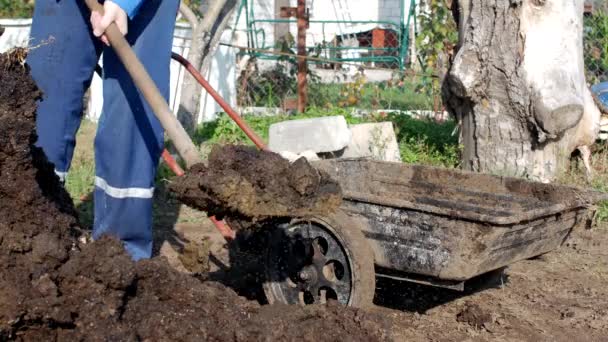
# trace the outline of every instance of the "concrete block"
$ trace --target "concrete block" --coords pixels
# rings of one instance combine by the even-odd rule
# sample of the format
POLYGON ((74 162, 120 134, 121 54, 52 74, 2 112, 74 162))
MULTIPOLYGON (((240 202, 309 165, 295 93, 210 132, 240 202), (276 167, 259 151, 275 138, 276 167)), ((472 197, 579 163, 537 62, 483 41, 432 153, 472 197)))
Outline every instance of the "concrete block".
POLYGON ((382 161, 401 162, 399 147, 394 129, 391 122, 383 122, 379 123, 368 123, 351 126, 352 137, 351 142, 344 151, 342 158, 355 158, 364 157, 382 161))
POLYGON ((286 159, 291 163, 292 163, 301 158, 306 158, 309 162, 321 160, 315 152, 308 150, 310 151, 305 151, 301 153, 295 153, 287 151, 285 151, 279 152, 279 155, 286 159))
POLYGON ((282 152, 287 151, 298 154, 309 150, 318 153, 339 151, 345 148, 351 142, 351 133, 343 116, 333 116, 331 117, 326 117, 287 121, 272 125, 269 130, 269 150, 276 152, 282 152))

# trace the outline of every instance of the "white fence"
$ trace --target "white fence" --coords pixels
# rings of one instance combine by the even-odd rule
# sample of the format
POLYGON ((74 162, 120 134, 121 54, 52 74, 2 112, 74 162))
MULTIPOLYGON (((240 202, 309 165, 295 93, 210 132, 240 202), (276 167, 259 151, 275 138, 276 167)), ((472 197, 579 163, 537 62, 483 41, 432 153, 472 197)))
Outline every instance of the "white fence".
MULTIPOLYGON (((209 70, 204 76, 229 104, 236 107, 236 50, 228 47, 220 46, 214 56, 209 70)), ((0 53, 4 52, 15 46, 28 46, 31 19, 0 19, 0 23, 6 30, 0 39, 0 53)), ((95 74, 91 87, 91 94, 87 108, 86 117, 96 122, 100 115, 103 103, 102 92, 102 80, 95 74)), ((170 106, 175 114, 179 108, 179 101, 181 94, 181 86, 185 71, 177 62, 171 61, 171 87, 170 106)), ((188 24, 178 22, 174 34, 173 51, 183 56, 188 55, 191 38, 191 31, 188 24)), ((201 109, 199 115, 200 121, 209 121, 215 119, 218 112, 223 111, 208 94, 201 89, 201 109)), ((230 39, 228 31, 226 33, 225 39, 230 39)))

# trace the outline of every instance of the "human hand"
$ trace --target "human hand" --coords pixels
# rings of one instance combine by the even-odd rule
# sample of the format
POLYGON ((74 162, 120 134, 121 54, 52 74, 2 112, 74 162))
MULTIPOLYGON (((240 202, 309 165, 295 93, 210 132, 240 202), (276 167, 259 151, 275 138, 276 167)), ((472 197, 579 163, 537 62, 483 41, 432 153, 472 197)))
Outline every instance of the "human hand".
POLYGON ((93 28, 93 32, 95 36, 100 38, 106 45, 110 46, 109 40, 105 34, 106 29, 113 23, 116 23, 120 32, 124 35, 126 35, 128 31, 128 15, 122 8, 112 1, 108 0, 104 2, 104 14, 102 15, 96 11, 92 11, 90 19, 93 28))

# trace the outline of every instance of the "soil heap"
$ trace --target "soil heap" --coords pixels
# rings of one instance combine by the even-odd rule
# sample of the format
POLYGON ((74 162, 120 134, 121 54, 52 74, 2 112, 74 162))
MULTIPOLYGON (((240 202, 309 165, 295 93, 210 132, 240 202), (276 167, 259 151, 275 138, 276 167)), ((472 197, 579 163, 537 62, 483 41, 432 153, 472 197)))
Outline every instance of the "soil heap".
POLYGON ((180 201, 190 206, 219 217, 229 216, 239 218, 246 218, 257 221, 272 217, 300 217, 329 214, 335 211, 341 205, 341 190, 339 184, 325 173, 314 168, 303 158, 291 163, 275 153, 259 150, 253 147, 227 145, 229 146, 215 146, 210 153, 208 165, 198 164, 190 168, 186 175, 175 180, 170 187, 180 201))
POLYGON ((161 258, 134 263, 125 252, 120 242, 109 237, 84 245, 78 243, 79 230, 74 208, 70 198, 60 185, 43 153, 35 146, 35 118, 36 100, 41 96, 24 63, 25 50, 15 50, 0 57, 0 340, 54 341, 101 340, 133 341, 137 340, 248 341, 256 340, 361 341, 383 340, 387 338, 380 318, 364 312, 333 305, 322 307, 261 306, 237 296, 233 291, 217 283, 204 282, 174 270, 161 258))

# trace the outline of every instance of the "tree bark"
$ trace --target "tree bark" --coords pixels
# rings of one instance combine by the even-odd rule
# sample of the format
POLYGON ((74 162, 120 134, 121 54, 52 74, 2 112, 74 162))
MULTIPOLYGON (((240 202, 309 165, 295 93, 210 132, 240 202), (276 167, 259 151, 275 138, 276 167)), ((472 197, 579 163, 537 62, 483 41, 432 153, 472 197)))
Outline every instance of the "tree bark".
POLYGON ((213 54, 217 49, 220 43, 222 35, 226 29, 228 29, 236 10, 238 2, 237 0, 226 0, 222 10, 220 12, 211 29, 211 34, 207 44, 201 65, 201 69, 203 72, 207 72, 210 66, 213 54))
POLYGON ((198 18, 197 16, 192 9, 187 6, 184 2, 180 2, 180 4, 179 11, 182 15, 190 24, 193 28, 198 25, 198 18))
POLYGON ((459 29, 458 49, 443 86, 444 103, 459 122, 463 152, 463 167, 474 171, 525 177, 543 181, 554 180, 567 164, 571 153, 579 144, 583 113, 596 114, 585 83, 582 49, 583 0, 460 0, 454 2, 454 10, 459 29))
MULTIPOLYGON (((188 8, 184 4, 180 5, 180 11, 185 18, 190 22, 192 29, 192 39, 190 49, 187 58, 193 66, 203 74, 207 71, 214 52, 219 44, 222 34, 227 27, 234 12, 237 2, 236 0, 211 0, 208 8, 202 19, 198 20, 193 12, 188 8)), ((201 89, 197 81, 191 75, 186 74, 183 81, 178 118, 187 131, 192 132, 198 123, 200 107, 201 89)))

